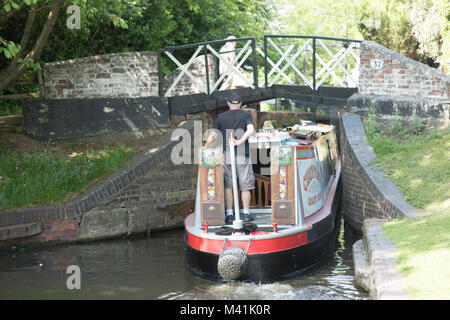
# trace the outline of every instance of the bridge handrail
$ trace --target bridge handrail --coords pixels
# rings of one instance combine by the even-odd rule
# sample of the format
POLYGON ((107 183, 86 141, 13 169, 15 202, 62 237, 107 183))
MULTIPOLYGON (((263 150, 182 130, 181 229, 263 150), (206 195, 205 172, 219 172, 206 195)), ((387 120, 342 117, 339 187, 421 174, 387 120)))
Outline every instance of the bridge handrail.
POLYGON ((351 39, 347 38, 339 38, 333 37, 319 36, 299 35, 264 35, 264 38, 268 37, 277 38, 307 38, 316 39, 337 41, 346 42, 355 42, 360 43, 364 40, 351 39))
MULTIPOLYGON (((354 43, 361 43, 362 40, 353 39, 322 36, 296 35, 264 35, 264 64, 265 86, 267 89, 268 85, 268 56, 267 52, 268 44, 268 39, 273 38, 283 38, 306 39, 312 39, 312 84, 307 83, 313 91, 317 91, 316 78, 316 40, 322 40, 337 41, 344 42, 344 46, 347 50, 349 47, 347 43, 353 42, 354 43)), ((300 73, 306 83, 307 79, 300 73)), ((324 78, 325 79, 332 70, 330 70, 324 78)), ((284 59, 289 60, 285 56, 280 59, 284 59)), ((293 70, 298 74, 299 70, 293 70)), ((310 46, 307 42, 305 45, 310 46)), ((339 60, 335 63, 339 64, 339 60)), ((291 63, 288 60, 288 65, 291 63)), ((279 72, 282 73, 283 69, 279 72)))
MULTIPOLYGON (((196 43, 177 46, 167 46, 162 49, 157 51, 158 68, 159 84, 159 95, 163 97, 163 79, 162 64, 161 57, 163 53, 171 52, 184 49, 192 48, 196 48, 203 47, 205 59, 206 88, 207 94, 209 95, 211 94, 210 81, 209 69, 208 58, 208 46, 213 45, 217 45, 224 44, 228 42, 251 41, 251 48, 253 56, 253 84, 257 89, 258 85, 257 65, 256 52, 256 41, 255 37, 243 37, 241 38, 237 38, 220 40, 216 40, 200 42, 196 43)), ((189 76, 188 72, 185 73, 189 76)))
MULTIPOLYGON (((202 86, 204 91, 209 95, 217 88, 217 82, 213 87, 211 91, 210 84, 210 80, 208 56, 208 51, 211 45, 222 45, 228 42, 243 41, 251 41, 251 52, 253 55, 253 86, 258 89, 258 75, 257 48, 264 48, 263 52, 258 52, 263 56, 264 62, 264 86, 267 88, 269 84, 268 79, 268 58, 267 49, 273 47, 279 51, 279 47, 286 45, 280 44, 272 45, 268 44, 268 39, 277 38, 306 39, 311 39, 312 43, 305 44, 309 51, 312 47, 312 79, 307 79, 302 74, 300 75, 313 91, 317 91, 316 76, 320 77, 326 70, 322 70, 316 74, 316 39, 321 46, 320 40, 334 41, 343 42, 342 47, 346 49, 359 49, 350 43, 360 43, 364 40, 323 36, 297 35, 289 34, 285 35, 277 34, 265 34, 263 40, 264 42, 262 46, 256 46, 256 37, 246 37, 229 39, 206 41, 176 46, 169 46, 157 51, 158 63, 159 89, 160 96, 164 96, 163 89, 162 55, 165 53, 178 65, 182 65, 169 53, 179 50, 194 48, 198 48, 194 55, 197 56, 203 48, 205 59, 206 91, 203 83, 202 86)), ((329 76, 337 77, 333 72, 333 68, 340 64, 341 56, 338 61, 337 55, 331 58, 335 60, 336 64, 331 69, 327 68, 328 71, 323 78, 319 81, 319 85, 329 76)), ((219 52, 219 54, 242 51, 242 48, 226 52, 219 52)), ((192 78, 188 71, 183 68, 182 73, 192 78)), ((299 70, 293 67, 297 78, 299 70)), ((318 59, 320 63, 324 64, 319 55, 318 59)), ((284 70, 276 69, 280 74, 284 70)), ((272 82, 277 80, 278 74, 272 82)), ((345 69, 344 71, 348 76, 348 72, 345 69)), ((218 57, 214 49, 213 53, 218 57)), ((287 57, 281 57, 288 61, 287 57)), ((226 79, 230 75, 226 75, 226 79)), ((246 59, 250 53, 247 54, 246 59)), ((230 74, 233 75, 235 71, 230 74)), ((248 42, 245 48, 247 48, 248 42)))
POLYGON ((189 48, 208 45, 209 44, 224 44, 228 42, 241 41, 251 40, 256 41, 255 37, 244 37, 242 38, 227 39, 221 40, 215 40, 200 42, 190 44, 175 46, 167 46, 159 51, 163 52, 166 51, 172 51, 189 48))

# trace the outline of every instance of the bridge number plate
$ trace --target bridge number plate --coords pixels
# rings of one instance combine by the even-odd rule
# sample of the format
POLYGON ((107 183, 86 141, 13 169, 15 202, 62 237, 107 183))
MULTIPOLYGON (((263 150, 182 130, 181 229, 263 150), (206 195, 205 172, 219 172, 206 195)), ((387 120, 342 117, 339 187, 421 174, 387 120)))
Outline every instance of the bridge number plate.
POLYGON ((384 63, 383 60, 377 59, 372 59, 370 62, 370 64, 373 69, 377 69, 378 70, 383 68, 384 67, 384 63))

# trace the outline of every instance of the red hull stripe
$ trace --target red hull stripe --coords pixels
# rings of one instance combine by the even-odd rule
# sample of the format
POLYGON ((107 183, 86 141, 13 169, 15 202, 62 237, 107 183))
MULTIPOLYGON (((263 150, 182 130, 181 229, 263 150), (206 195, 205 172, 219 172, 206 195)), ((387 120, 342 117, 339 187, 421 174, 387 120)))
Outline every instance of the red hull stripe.
POLYGON ((313 149, 313 147, 311 146, 296 146, 296 150, 306 150, 313 149))
MULTIPOLYGON (((283 237, 273 238, 274 239, 251 240, 249 245, 249 240, 237 241, 227 240, 224 248, 232 246, 237 246, 245 250, 248 248, 247 254, 263 254, 291 249, 308 243, 307 236, 307 230, 299 233, 283 237)), ((188 244, 194 249, 205 252, 219 254, 223 251, 224 240, 219 240, 207 239, 193 235, 188 232, 188 244)))

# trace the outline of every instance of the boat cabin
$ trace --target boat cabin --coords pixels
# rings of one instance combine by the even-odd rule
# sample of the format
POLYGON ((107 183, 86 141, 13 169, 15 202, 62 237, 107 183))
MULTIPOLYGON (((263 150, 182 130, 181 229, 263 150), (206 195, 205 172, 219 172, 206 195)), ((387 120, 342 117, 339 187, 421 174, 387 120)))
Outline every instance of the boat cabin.
MULTIPOLYGON (((235 220, 232 225, 225 225, 225 208, 222 160, 223 156, 222 148, 206 148, 199 151, 199 170, 195 211, 185 219, 185 259, 187 268, 196 275, 211 279, 225 280, 266 281, 294 276, 307 271, 323 263, 334 247, 336 231, 336 220, 340 189, 340 162, 334 126, 319 124, 303 121, 298 125, 281 129, 273 128, 270 122, 266 122, 262 129, 249 139, 250 155, 255 175, 255 188, 251 194, 250 214, 256 218, 250 222, 242 222, 240 194, 234 193, 235 220)), ((233 174, 233 190, 238 188, 235 174, 233 174)), ((235 156, 231 150, 231 160, 235 156)))
MULTIPOLYGON (((251 193, 251 205, 250 212, 256 219, 251 222, 257 226, 255 232, 260 233, 278 231, 293 227, 307 224, 323 207, 327 190, 335 174, 338 155, 335 127, 331 125, 318 124, 304 121, 299 125, 281 129, 273 128, 270 121, 266 121, 262 129, 249 139, 250 153, 255 179, 255 188, 251 193)), ((195 209, 195 225, 204 232, 215 233, 223 229, 225 214, 222 161, 223 156, 221 148, 207 148, 200 151, 200 158, 196 208, 195 209)), ((242 201, 239 193, 240 212, 242 212, 242 201)))

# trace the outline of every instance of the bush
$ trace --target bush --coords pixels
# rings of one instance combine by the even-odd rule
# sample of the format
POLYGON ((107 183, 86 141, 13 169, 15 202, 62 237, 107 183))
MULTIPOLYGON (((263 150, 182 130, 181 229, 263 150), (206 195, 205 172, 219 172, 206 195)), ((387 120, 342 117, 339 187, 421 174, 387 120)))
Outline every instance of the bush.
POLYGON ((422 121, 414 115, 413 116, 410 123, 411 131, 414 135, 418 135, 421 131, 422 132, 424 126, 423 125, 422 121))
POLYGON ((377 122, 375 113, 369 113, 368 117, 364 119, 363 124, 364 122, 364 126, 368 140, 371 141, 379 137, 380 130, 380 126, 377 122))
POLYGON ((398 119, 400 117, 400 113, 398 109, 397 108, 394 112, 394 116, 396 117, 391 123, 391 129, 394 134, 399 135, 405 132, 405 127, 402 121, 398 119))

